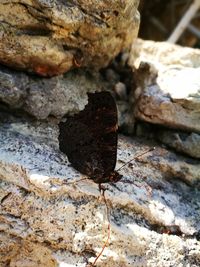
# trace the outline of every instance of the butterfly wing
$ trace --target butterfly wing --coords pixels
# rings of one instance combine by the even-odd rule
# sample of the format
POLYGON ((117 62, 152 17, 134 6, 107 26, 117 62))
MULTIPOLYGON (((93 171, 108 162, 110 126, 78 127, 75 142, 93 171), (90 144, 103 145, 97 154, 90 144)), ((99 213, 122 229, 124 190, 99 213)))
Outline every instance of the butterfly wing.
POLYGON ((60 131, 59 138, 59 142, 60 150, 66 154, 69 160, 76 169, 82 173, 87 175, 96 182, 104 182, 105 178, 109 176, 114 169, 116 164, 117 148, 117 109, 115 101, 109 92, 88 93, 88 103, 83 111, 81 111, 73 116, 67 117, 67 121, 59 124, 60 131))

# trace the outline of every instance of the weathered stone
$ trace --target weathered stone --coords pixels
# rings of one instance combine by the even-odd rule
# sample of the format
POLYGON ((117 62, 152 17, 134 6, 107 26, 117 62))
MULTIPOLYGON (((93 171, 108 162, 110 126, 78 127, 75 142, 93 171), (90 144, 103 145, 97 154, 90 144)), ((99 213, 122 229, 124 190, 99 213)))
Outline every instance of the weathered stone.
MULTIPOLYGON (((99 193, 97 184, 90 180, 84 180, 74 183, 84 177, 69 165, 67 157, 58 150, 58 127, 52 123, 30 122, 15 118, 12 122, 6 121, 4 113, 4 123, 1 123, 0 132, 0 176, 1 180, 0 195, 1 202, 0 217, 1 240, 0 249, 5 254, 8 248, 5 244, 6 236, 10 245, 10 250, 6 264, 12 258, 12 266, 22 266, 25 259, 30 263, 35 254, 39 256, 37 251, 41 248, 41 252, 48 253, 46 266, 54 266, 55 260, 58 264, 62 262, 74 266, 78 263, 83 267, 87 257, 91 262, 100 251, 107 235, 107 220, 105 204, 99 193), (19 252, 19 244, 28 244, 23 249, 19 252), (33 251, 29 251, 32 242, 34 242, 33 251), (48 248, 45 252, 45 244, 48 244, 48 248), (48 265, 50 261, 52 265, 48 265)), ((199 213, 200 215, 199 190, 184 183, 181 179, 185 180, 193 175, 193 182, 199 182, 199 163, 191 159, 188 163, 186 158, 178 156, 162 148, 156 146, 155 150, 133 161, 119 171, 123 176, 122 180, 114 184, 106 184, 105 196, 109 207, 111 230, 111 241, 98 262, 97 266, 137 266, 141 263, 146 266, 198 266, 200 255, 200 242, 194 237, 199 235, 200 230, 199 213), (184 167, 188 167, 186 177, 182 177, 181 171, 184 167), (164 167, 167 161, 168 167, 164 167)), ((141 140, 133 140, 120 136, 117 168, 154 144, 148 144, 141 140)), ((4 256, 0 259, 3 263, 4 256)))
MULTIPOLYGON (((159 124, 177 129, 180 129, 189 131, 200 132, 200 103, 199 99, 200 95, 199 91, 200 85, 200 75, 197 82, 190 74, 192 70, 174 70, 170 70, 166 71, 164 75, 168 76, 171 75, 171 81, 170 81, 162 77, 162 82, 159 84, 155 84, 147 86, 142 92, 138 99, 136 108, 135 109, 135 116, 140 119, 156 124, 159 124), (181 81, 186 83, 186 80, 190 82, 190 87, 184 88, 179 86, 178 81, 181 81), (184 95, 182 94, 179 95, 172 92, 177 92, 179 89, 184 90, 184 95), (181 78, 184 74, 185 79, 181 78)), ((193 71, 200 74, 200 69, 200 68, 193 71)))
POLYGON ((195 49, 184 48, 174 45, 166 43, 145 42, 138 41, 141 46, 139 50, 136 44, 136 50, 133 48, 129 63, 133 67, 143 60, 151 64, 148 70, 144 68, 144 64, 143 62, 138 70, 141 74, 141 68, 144 69, 143 76, 139 78, 138 84, 139 84, 135 95, 137 103, 135 110, 136 118, 156 124, 160 124, 177 129, 181 129, 189 131, 200 132, 200 127, 199 123, 200 119, 200 68, 198 68, 198 61, 200 64, 200 51, 195 49), (155 73, 155 69, 157 69, 157 79, 155 73), (141 55, 138 54, 138 50, 141 51, 141 55), (142 52, 142 47, 144 47, 144 52, 142 52), (154 69, 152 73, 150 69, 154 69))
POLYGON ((165 42, 160 42, 148 41, 140 39, 136 39, 133 43, 131 51, 129 57, 129 66, 138 68, 141 62, 146 62, 155 65, 158 70, 162 72, 164 68, 173 66, 174 67, 181 68, 185 67, 186 68, 198 68, 200 65, 200 50, 187 47, 184 47, 177 45, 165 42))
POLYGON ((11 236, 4 234, 0 233, 0 240, 2 241, 2 245, 0 245, 0 249, 1 251, 3 247, 4 257, 0 257, 0 263, 2 267, 4 266, 8 266, 8 262, 10 267, 42 267, 46 266, 51 267, 56 267, 58 266, 57 261, 53 255, 52 251, 45 246, 40 244, 39 242, 37 243, 32 242, 15 238, 12 238, 11 236))
POLYGON ((0 62, 5 65, 15 68, 36 73, 43 76, 50 76, 57 75, 81 66, 99 69, 105 66, 123 49, 129 47, 133 39, 137 36, 139 24, 139 14, 137 10, 139 0, 127 0, 123 1, 119 0, 103 1, 94 0, 90 1, 84 0, 73 1, 53 0, 37 0, 33 1, 27 0, 20 1, 6 0, 1 0, 0 7, 1 24, 0 27, 0 62))
POLYGON ((196 158, 200 158, 200 135, 195 133, 191 133, 179 132, 167 130, 166 129, 164 130, 159 130, 157 135, 157 139, 158 139, 163 143, 171 147, 180 152, 182 152, 189 155, 190 156, 196 158))
POLYGON ((10 108, 14 109, 19 108, 39 119, 44 119, 51 115, 57 117, 61 117, 67 113, 74 113, 83 109, 87 102, 87 92, 93 92, 102 89, 104 84, 98 75, 93 76, 84 71, 78 70, 69 72, 62 76, 50 78, 48 79, 39 77, 35 77, 27 75, 26 74, 11 70, 2 67, 0 70, 0 100, 4 103, 8 104, 10 108))
POLYGON ((148 138, 159 141, 171 148, 172 148, 177 151, 185 154, 190 156, 194 158, 200 158, 200 135, 195 133, 190 133, 181 131, 177 131, 172 129, 168 129, 163 127, 157 126, 144 122, 138 122, 135 128, 136 136, 148 138))

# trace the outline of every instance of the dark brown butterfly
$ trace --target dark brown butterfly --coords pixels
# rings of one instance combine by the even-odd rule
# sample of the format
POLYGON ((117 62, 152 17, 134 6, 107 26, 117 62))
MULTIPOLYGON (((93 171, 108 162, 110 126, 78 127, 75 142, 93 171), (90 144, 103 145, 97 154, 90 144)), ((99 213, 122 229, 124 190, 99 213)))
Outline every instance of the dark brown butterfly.
MULTIPOLYGON (((108 207, 104 193, 105 189, 101 187, 101 183, 114 182, 118 181, 123 177, 116 171, 114 171, 116 163, 117 154, 118 128, 117 124, 118 120, 117 115, 117 109, 115 101, 109 92, 97 92, 95 93, 88 93, 88 103, 83 111, 81 111, 73 116, 67 116, 66 121, 59 124, 59 146, 61 151, 67 155, 74 168, 86 175, 96 183, 98 183, 100 191, 103 190, 102 193, 107 210, 108 226, 108 232, 107 239, 100 252, 96 257, 93 263, 86 266, 94 266, 108 244, 110 237, 110 229, 109 212, 108 207)), ((134 158, 136 158, 150 151, 149 150, 134 158)), ((126 163, 120 167, 120 169, 124 167, 127 163, 126 163)), ((129 162, 133 160, 132 158, 129 162)))
POLYGON ((66 122, 62 122, 58 125, 60 130, 59 137, 59 146, 61 151, 66 154, 73 167, 82 173, 86 175, 96 183, 116 182, 121 179, 122 176, 116 171, 114 171, 116 163, 117 151, 117 145, 118 135, 117 131, 118 127, 117 124, 118 120, 117 115, 117 109, 115 101, 110 93, 105 91, 103 92, 88 93, 88 104, 86 105, 84 110, 73 116, 69 116, 66 118, 66 122))

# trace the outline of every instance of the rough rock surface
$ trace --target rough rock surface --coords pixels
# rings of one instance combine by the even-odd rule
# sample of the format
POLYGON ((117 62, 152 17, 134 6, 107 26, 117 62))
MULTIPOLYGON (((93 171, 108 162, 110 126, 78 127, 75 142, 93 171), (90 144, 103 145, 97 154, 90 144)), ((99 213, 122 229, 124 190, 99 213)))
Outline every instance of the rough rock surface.
POLYGON ((190 133, 181 131, 177 131, 172 129, 164 128, 166 127, 155 126, 151 124, 144 122, 138 122, 135 128, 135 130, 136 136, 140 137, 144 137, 155 140, 159 141, 166 145, 170 148, 174 149, 179 152, 194 158, 200 159, 200 135, 196 133, 190 133))
POLYGON ((176 132, 169 130, 164 129, 166 130, 159 130, 157 135, 157 139, 169 146, 176 149, 178 151, 186 154, 192 157, 200 159, 200 135, 195 133, 176 132))
POLYGON ((139 14, 137 10, 139 0, 113 0, 109 1, 105 0, 101 1, 95 0, 72 0, 68 1, 58 0, 1 0, 0 5, 0 14, 1 18, 0 33, 0 63, 15 68, 33 72, 45 76, 51 76, 63 73, 73 68, 84 66, 98 69, 105 66, 123 49, 129 46, 134 38, 137 36, 139 25, 139 14))
POLYGON ((74 113, 82 110, 87 102, 87 92, 93 92, 102 89, 104 84, 98 75, 91 75, 85 71, 77 70, 72 71, 60 76, 47 79, 46 78, 36 77, 5 68, 1 67, 0 70, 0 101, 5 104, 11 109, 19 109, 24 110, 38 119, 45 119, 51 115, 55 117, 61 117, 68 113, 74 113))
POLYGON ((162 72, 163 68, 174 66, 179 67, 194 68, 198 68, 200 65, 200 50, 181 46, 165 42, 160 42, 148 41, 140 39, 136 39, 132 46, 131 52, 129 58, 129 65, 133 67, 134 65, 137 69, 141 62, 147 62, 159 66, 158 70, 162 72))
POLYGON ((143 80, 140 78, 138 87, 136 91, 137 105, 136 104, 135 114, 137 118, 156 124, 160 124, 172 128, 185 130, 200 133, 200 70, 199 66, 200 62, 200 51, 197 49, 185 48, 166 43, 158 43, 147 41, 138 40, 138 45, 134 44, 130 58, 129 63, 133 68, 139 64, 143 60, 151 65, 148 71, 144 63, 141 63, 139 70, 140 75, 142 73, 141 69, 144 69, 143 80), (157 79, 156 76, 156 69, 157 71, 157 79), (151 69, 154 69, 152 73, 151 69))
MULTIPOLYGON (((80 173, 73 169, 67 161, 67 157, 58 150, 58 127, 52 123, 32 122, 11 117, 6 119, 6 115, 2 114, 0 132, 0 176, 1 180, 0 193, 1 204, 0 217, 0 248, 1 254, 0 258, 1 266, 64 266, 85 266, 87 258, 91 263, 100 250, 107 235, 107 220, 105 203, 98 190, 98 186, 89 179, 73 183, 83 177, 80 173)), ((119 143, 117 168, 137 154, 145 150, 149 147, 155 146, 155 150, 126 165, 120 172, 123 176, 122 180, 115 184, 105 184, 106 190, 105 194, 109 208, 111 229, 111 239, 108 246, 96 266, 114 267, 139 266, 199 266, 200 256, 200 243, 199 239, 200 227, 199 217, 200 211, 200 192, 198 188, 200 173, 200 165, 194 160, 179 156, 145 140, 133 140, 121 136, 119 143), (190 182, 190 186, 183 181, 190 182)))

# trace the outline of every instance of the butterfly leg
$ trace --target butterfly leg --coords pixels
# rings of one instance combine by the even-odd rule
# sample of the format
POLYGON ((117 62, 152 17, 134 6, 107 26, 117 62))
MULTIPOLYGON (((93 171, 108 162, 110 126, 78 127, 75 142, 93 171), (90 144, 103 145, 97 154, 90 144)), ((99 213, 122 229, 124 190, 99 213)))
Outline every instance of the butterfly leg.
POLYGON ((110 214, 109 209, 105 195, 106 188, 100 183, 99 184, 99 189, 100 193, 103 198, 104 202, 106 206, 106 214, 108 223, 107 230, 107 238, 103 245, 101 250, 99 254, 96 257, 94 261, 91 265, 88 265, 88 267, 95 267, 95 265, 98 260, 103 253, 105 249, 109 244, 111 232, 110 225, 110 214))
POLYGON ((108 189, 106 188, 105 188, 100 182, 99 185, 99 190, 101 195, 105 197, 105 191, 108 189))

